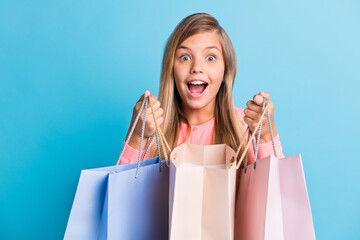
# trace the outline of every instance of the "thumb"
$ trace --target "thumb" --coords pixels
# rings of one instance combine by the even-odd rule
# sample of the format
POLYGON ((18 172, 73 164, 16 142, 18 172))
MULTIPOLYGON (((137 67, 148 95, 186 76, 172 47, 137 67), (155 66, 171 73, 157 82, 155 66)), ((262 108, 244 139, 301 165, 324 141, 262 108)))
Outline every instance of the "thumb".
POLYGON ((150 96, 150 91, 148 90, 147 89, 143 95, 142 94, 138 102, 142 101, 149 96, 150 96))
POLYGON ((150 91, 148 90, 146 90, 144 96, 144 98, 148 98, 146 97, 150 96, 150 91))

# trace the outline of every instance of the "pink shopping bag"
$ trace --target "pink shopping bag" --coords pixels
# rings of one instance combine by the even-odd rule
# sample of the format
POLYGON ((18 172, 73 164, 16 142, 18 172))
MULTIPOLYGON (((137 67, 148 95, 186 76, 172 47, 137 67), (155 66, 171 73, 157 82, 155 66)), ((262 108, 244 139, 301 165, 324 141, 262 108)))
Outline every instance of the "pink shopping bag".
POLYGON ((306 240, 315 239, 311 210, 302 165, 301 156, 299 155, 278 159, 272 155, 266 158, 257 160, 255 169, 253 164, 249 165, 246 172, 242 168, 240 175, 240 184, 236 202, 235 239, 248 239, 255 240, 259 239, 290 240, 306 240))
MULTIPOLYGON (((244 167, 240 169, 239 186, 236 198, 235 223, 235 239, 264 240, 311 240, 315 238, 311 209, 302 164, 301 156, 299 155, 277 159, 274 146, 274 155, 262 159, 256 160, 259 141, 257 143, 254 162, 249 166, 246 161, 244 167)), ((265 112, 264 108, 266 101, 264 101, 263 114, 255 131, 260 127, 257 139, 260 139, 262 121, 265 112)), ((271 122, 267 113, 269 126, 271 131, 271 122)), ((252 141, 250 140, 246 149, 252 141)), ((272 142, 273 137, 271 132, 272 142)))

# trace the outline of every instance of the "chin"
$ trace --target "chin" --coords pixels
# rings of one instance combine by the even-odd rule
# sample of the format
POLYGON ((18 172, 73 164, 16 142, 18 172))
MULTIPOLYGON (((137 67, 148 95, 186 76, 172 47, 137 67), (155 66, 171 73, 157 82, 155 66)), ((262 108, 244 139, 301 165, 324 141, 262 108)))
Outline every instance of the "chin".
POLYGON ((207 106, 210 103, 207 103, 203 101, 194 100, 196 101, 191 101, 186 103, 186 107, 188 107, 190 109, 195 110, 199 110, 207 106))

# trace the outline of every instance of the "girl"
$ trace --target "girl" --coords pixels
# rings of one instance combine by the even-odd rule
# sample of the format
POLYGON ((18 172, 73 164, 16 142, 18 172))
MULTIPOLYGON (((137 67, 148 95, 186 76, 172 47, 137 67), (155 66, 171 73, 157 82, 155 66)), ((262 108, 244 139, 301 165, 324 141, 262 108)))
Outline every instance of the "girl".
MULTIPOLYGON (((234 48, 228 36, 215 18, 205 13, 198 13, 189 16, 182 20, 175 29, 168 40, 163 57, 159 95, 159 100, 148 91, 143 94, 133 109, 132 125, 138 113, 143 100, 149 96, 153 104, 155 117, 167 141, 172 149, 184 142, 203 145, 218 144, 226 144, 236 151, 243 140, 244 132, 247 127, 253 132, 260 118, 264 96, 269 100, 269 112, 275 139, 275 145, 279 158, 284 157, 278 134, 277 134, 274 121, 274 107, 270 100, 270 95, 264 91, 254 95, 253 100, 247 101, 247 109, 236 108, 233 104, 232 90, 236 73, 236 60, 234 48)), ((137 161, 139 151, 142 119, 141 117, 119 164, 133 163, 137 161)), ((273 153, 269 126, 266 117, 264 119, 258 153, 258 158, 263 158, 273 153)), ((151 111, 150 106, 147 111, 142 155, 149 139, 155 132, 155 125, 151 111)), ((150 148, 144 159, 148 159, 157 156, 156 141, 152 141, 150 148)), ((254 150, 251 145, 249 149, 249 164, 254 160, 254 150)), ((240 157, 244 147, 240 151, 240 157)))

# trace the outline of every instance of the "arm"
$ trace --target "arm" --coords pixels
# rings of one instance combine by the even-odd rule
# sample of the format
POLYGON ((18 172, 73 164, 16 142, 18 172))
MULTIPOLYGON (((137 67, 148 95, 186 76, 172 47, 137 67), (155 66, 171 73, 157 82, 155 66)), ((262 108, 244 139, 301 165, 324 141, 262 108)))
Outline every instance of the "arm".
MULTIPOLYGON (((120 160, 120 165, 134 163, 138 161, 139 150, 134 148, 129 144, 126 148, 122 157, 120 160)), ((141 153, 141 160, 143 156, 145 150, 142 150, 141 153)), ((148 152, 145 157, 145 160, 148 155, 149 152, 148 152)), ((125 146, 125 142, 124 140, 124 144, 125 146)), ((145 144, 147 143, 143 144, 146 146, 145 144)))

